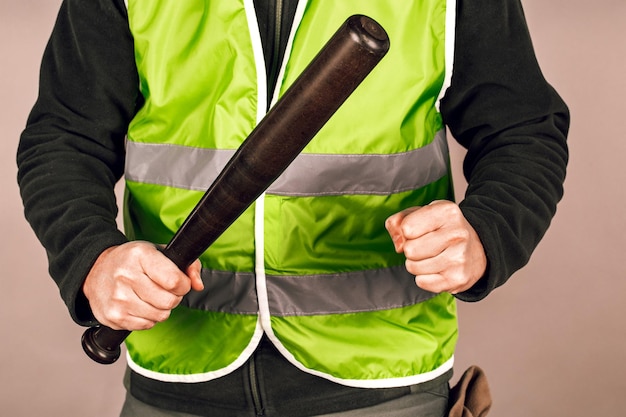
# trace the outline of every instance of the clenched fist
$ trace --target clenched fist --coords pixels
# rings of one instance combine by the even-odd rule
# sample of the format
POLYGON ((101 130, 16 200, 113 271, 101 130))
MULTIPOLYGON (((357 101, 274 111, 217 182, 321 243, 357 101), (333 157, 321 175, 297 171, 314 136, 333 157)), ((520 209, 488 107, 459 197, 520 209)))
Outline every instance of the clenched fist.
POLYGON ((168 318, 172 309, 179 304, 183 296, 193 289, 199 291, 204 289, 200 273, 201 267, 199 261, 194 262, 184 273, 154 245, 147 242, 135 241, 107 249, 96 260, 83 285, 83 291, 88 300, 95 318, 102 324, 114 329, 137 330, 147 329, 168 318))
POLYGON ((481 242, 476 232, 463 215, 457 204, 449 201, 435 201, 426 206, 410 208, 389 217, 386 221, 385 225, 390 234, 397 252, 406 255, 406 269, 415 276, 415 282, 422 289, 436 293, 447 292, 454 294, 468 290, 484 275, 487 265, 487 259, 481 242))

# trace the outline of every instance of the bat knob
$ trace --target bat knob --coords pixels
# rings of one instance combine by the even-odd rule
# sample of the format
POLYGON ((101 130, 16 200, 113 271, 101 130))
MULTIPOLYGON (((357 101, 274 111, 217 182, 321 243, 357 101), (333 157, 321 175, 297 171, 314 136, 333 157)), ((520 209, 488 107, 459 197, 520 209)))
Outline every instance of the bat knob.
POLYGON ((101 344, 98 337, 98 332, 103 329, 98 326, 87 329, 82 335, 81 342, 83 349, 88 356, 97 363, 104 364, 112 364, 117 361, 121 354, 121 349, 119 344, 101 344))

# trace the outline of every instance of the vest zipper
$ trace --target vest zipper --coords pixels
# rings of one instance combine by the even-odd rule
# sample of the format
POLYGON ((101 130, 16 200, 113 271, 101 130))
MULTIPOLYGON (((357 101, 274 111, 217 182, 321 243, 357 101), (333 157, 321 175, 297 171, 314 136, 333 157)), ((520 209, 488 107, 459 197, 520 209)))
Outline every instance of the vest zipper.
MULTIPOLYGON (((267 108, 269 108, 277 82, 277 72, 279 71, 280 59, 279 61, 280 52, 281 30, 283 14, 283 0, 276 0, 274 11, 274 26, 272 43, 271 64, 267 76, 268 85, 273 82, 273 88, 268 89, 268 95, 267 108)), ((248 362, 248 375, 253 405, 256 416, 264 416, 265 413, 256 370, 256 353, 254 353, 248 362)))
POLYGON ((276 88, 278 82, 277 78, 277 74, 280 68, 281 44, 281 35, 283 15, 283 0, 276 0, 274 10, 274 21, 273 38, 271 46, 272 47, 271 60, 272 61, 269 67, 268 82, 273 84, 272 85, 271 91, 268 91, 268 108, 272 100, 274 91, 276 88))
POLYGON ((249 382, 253 405, 255 412, 256 416, 265 416, 264 409, 260 389, 257 376, 256 367, 256 354, 257 353, 253 354, 248 362, 248 374, 249 382))

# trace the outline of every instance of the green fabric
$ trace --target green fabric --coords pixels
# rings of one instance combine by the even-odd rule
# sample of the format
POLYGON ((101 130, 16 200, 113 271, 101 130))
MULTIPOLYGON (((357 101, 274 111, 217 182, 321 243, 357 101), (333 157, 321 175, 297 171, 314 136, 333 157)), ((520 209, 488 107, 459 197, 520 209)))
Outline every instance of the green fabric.
POLYGON ((301 24, 294 39, 293 48, 298 53, 290 55, 280 92, 285 91, 348 16, 355 14, 363 14, 371 17, 380 23, 389 35, 391 47, 388 53, 372 72, 342 106, 304 151, 313 153, 382 154, 402 152, 421 147, 431 142, 436 134, 443 126, 440 115, 435 108, 435 103, 442 85, 444 76, 445 0, 401 1, 334 1, 331 8, 326 1, 309 1, 301 24), (402 79, 400 83, 390 81, 402 79))
POLYGON ((384 225, 385 219, 400 210, 437 199, 450 199, 449 176, 445 176, 439 180, 417 190, 385 196, 365 195, 310 197, 287 197, 267 195, 265 199, 265 211, 274 215, 265 217, 265 273, 274 275, 325 274, 383 268, 392 265, 400 265, 404 263, 404 255, 395 253, 393 244, 384 225))
POLYGON ((290 317, 272 318, 272 327, 276 335, 304 366, 345 380, 382 379, 408 377, 425 373, 441 366, 453 356, 457 338, 456 323, 456 304, 451 294, 442 294, 420 304, 392 310, 322 316, 290 317))
POLYGON ((186 375, 213 372, 224 368, 236 360, 240 353, 250 342, 252 334, 241 330, 246 329, 254 329, 257 319, 255 315, 237 315, 206 311, 194 310, 181 306, 173 310, 171 316, 166 322, 160 323, 148 331, 135 331, 125 340, 131 359, 136 363, 149 370, 160 373, 186 375))
POLYGON ((135 43, 136 59, 145 104, 131 124, 128 135, 129 140, 141 142, 157 142, 207 148, 219 148, 236 149, 256 123, 257 90, 256 85, 256 66, 252 54, 237 52, 242 48, 250 50, 251 43, 244 9, 240 1, 215 1, 193 0, 182 2, 160 1, 137 1, 129 0, 128 5, 129 20, 135 43), (210 20, 219 24, 206 24, 210 20))
MULTIPOLYGON (((186 217, 201 198, 204 193, 150 184, 142 184, 126 180, 125 228, 130 239, 139 239, 161 244, 167 244, 181 225, 186 217), (150 196, 150 209, 146 209, 142 199, 133 196, 150 196)), ((246 212, 217 239, 202 257, 203 267, 220 271, 247 272, 254 271, 254 243, 253 238, 254 218, 254 203, 246 212)))
MULTIPOLYGON (((135 40, 137 66, 146 103, 131 124, 127 140, 159 146, 182 146, 209 149, 236 149, 258 121, 258 102, 265 86, 257 85, 256 64, 263 71, 262 63, 256 62, 247 17, 243 2, 196 0, 181 2, 129 0, 129 21, 135 40)), ((359 12, 378 20, 390 34, 391 51, 303 152, 334 154, 394 154, 428 146, 444 127, 435 105, 443 85, 445 69, 446 0, 424 0, 417 2, 397 2, 388 0, 327 2, 310 0, 297 30, 280 85, 282 94, 345 19, 359 12)), ((333 195, 309 197, 266 195, 263 207, 263 236, 255 236, 255 206, 251 207, 202 257, 203 267, 221 271, 256 272, 260 280, 266 274, 299 276, 385 268, 403 264, 403 256, 396 254, 383 222, 390 215, 410 206, 423 205, 435 199, 452 199, 451 179, 447 176, 417 190, 383 195, 333 195), (263 265, 255 265, 255 256, 262 247, 263 265)), ((419 304, 396 309, 324 316, 268 317, 263 302, 265 295, 263 285, 257 288, 263 323, 303 367, 335 379, 356 380, 407 378, 438 371, 452 359, 457 331, 454 298, 446 293, 419 304)), ((244 354, 256 329, 257 317, 193 310, 179 306, 168 321, 128 338, 128 348, 134 370, 158 379, 172 380, 172 375, 209 374, 227 369, 244 354)), ((200 192, 176 187, 127 181, 126 214, 128 236, 166 244, 201 196, 200 192)), ((185 169, 167 164, 163 169, 185 169)), ((257 44, 256 56, 263 56, 257 44)))

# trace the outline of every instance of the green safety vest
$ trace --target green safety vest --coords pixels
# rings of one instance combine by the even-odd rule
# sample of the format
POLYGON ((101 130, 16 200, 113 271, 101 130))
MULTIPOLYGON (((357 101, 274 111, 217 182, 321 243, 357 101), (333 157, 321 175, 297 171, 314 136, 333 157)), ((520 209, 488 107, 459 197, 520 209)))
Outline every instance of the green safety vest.
MULTIPOLYGON (((314 0, 300 1, 274 99, 280 96, 343 22, 352 14, 369 15, 387 30, 392 44, 388 54, 284 173, 201 257, 205 291, 189 293, 166 321, 149 330, 133 332, 127 340, 129 366, 144 376, 171 382, 200 382, 223 376, 245 363, 265 333, 288 360, 304 371, 355 387, 385 387, 409 385, 433 379, 451 369, 457 335, 456 304, 450 293, 435 294, 419 289, 404 266, 404 256, 396 253, 384 224, 386 217, 406 208, 453 197, 445 132, 437 104, 450 80, 455 6, 451 0, 345 0, 334 2, 314 0)), ((266 79, 260 38, 252 0, 212 1, 128 0, 128 10, 144 104, 129 126, 127 142, 125 224, 128 237, 163 244, 168 242, 225 164, 266 112, 266 79)))

